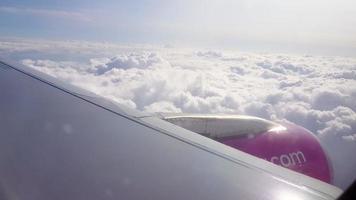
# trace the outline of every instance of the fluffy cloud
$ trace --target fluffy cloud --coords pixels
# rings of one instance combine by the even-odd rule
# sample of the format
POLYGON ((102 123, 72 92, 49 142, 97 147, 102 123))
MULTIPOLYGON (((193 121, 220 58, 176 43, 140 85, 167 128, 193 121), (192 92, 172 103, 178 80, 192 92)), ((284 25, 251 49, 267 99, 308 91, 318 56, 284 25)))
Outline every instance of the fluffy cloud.
MULTIPOLYGON (((268 119, 293 122, 308 129, 318 136, 327 150, 334 165, 335 184, 344 188, 355 178, 356 160, 354 153, 356 149, 356 83, 355 78, 356 58, 305 56, 301 56, 277 54, 266 54, 246 53, 227 51, 198 51, 186 49, 151 47, 135 47, 108 45, 100 43, 84 45, 76 42, 63 44, 59 43, 54 45, 72 54, 82 49, 87 50, 82 60, 70 59, 67 55, 59 59, 41 59, 27 55, 29 59, 21 60, 24 64, 87 89, 130 107, 149 112, 229 113, 254 115, 268 119)), ((41 43, 38 47, 33 47, 38 52, 45 51, 55 55, 63 55, 41 43)), ((0 43, 0 51, 9 52, 11 44, 0 43)), ((31 50, 26 41, 22 48, 27 51, 31 50)), ((24 52, 20 48, 16 52, 24 52)))
POLYGON ((222 53, 217 51, 198 51, 197 54, 197 56, 208 58, 218 58, 222 57, 222 53))
MULTIPOLYGON (((160 64, 164 65, 169 66, 169 63, 164 63, 164 60, 154 53, 144 53, 142 54, 132 53, 128 55, 119 55, 112 58, 108 60, 104 63, 97 62, 96 61, 97 65, 94 65, 94 69, 88 71, 95 73, 97 75, 101 75, 114 69, 120 69, 141 68, 147 68, 156 65, 160 64)), ((95 59, 91 61, 95 63, 95 59)))
POLYGON ((344 105, 344 100, 346 97, 346 95, 344 95, 340 92, 336 90, 337 91, 327 90, 320 90, 322 91, 317 91, 313 94, 312 99, 312 107, 319 110, 331 110, 335 108, 340 105, 344 105))

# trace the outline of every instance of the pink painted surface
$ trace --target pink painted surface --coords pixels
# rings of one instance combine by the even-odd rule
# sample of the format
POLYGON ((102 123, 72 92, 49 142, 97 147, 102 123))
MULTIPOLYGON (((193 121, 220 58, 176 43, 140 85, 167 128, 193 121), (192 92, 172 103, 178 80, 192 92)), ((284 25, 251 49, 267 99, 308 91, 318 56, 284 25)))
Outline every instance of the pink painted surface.
POLYGON ((218 141, 235 148, 263 159, 265 159, 276 164, 315 178, 328 183, 331 183, 332 175, 332 170, 327 157, 316 137, 312 133, 301 127, 289 124, 282 125, 287 129, 281 130, 274 130, 263 133, 243 137, 239 136, 226 138, 220 138, 218 141))

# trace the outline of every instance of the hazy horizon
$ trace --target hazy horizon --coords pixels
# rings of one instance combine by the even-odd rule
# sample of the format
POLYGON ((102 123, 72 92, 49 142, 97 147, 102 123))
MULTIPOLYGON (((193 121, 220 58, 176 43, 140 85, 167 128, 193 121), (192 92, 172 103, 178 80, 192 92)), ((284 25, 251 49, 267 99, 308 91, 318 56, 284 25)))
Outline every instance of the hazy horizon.
POLYGON ((342 56, 355 56, 356 48, 356 3, 351 0, 331 0, 327 1, 315 0, 290 1, 272 0, 267 1, 257 0, 223 0, 203 1, 199 0, 165 1, 161 0, 121 1, 110 0, 106 1, 90 1, 78 0, 67 2, 57 0, 51 1, 36 0, 24 1, 15 1, 5 0, 0 3, 0 36, 43 39, 92 41, 122 44, 148 44, 184 47, 215 48, 249 51, 342 56))

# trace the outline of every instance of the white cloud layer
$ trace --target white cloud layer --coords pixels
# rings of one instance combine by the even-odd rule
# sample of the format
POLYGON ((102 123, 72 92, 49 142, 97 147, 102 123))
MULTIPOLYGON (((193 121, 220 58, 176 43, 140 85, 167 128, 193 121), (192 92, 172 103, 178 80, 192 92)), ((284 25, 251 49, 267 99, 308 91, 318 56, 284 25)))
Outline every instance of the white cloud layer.
MULTIPOLYGON (((316 57, 308 55, 302 56, 291 55, 246 53, 227 51, 197 51, 190 49, 160 48, 141 48, 110 46, 113 55, 103 55, 102 43, 97 45, 98 50, 89 45, 84 45, 84 49, 90 47, 91 51, 86 62, 77 61, 42 59, 22 59, 24 64, 109 98, 132 108, 150 112, 222 113, 241 114, 253 115, 273 120, 289 121, 307 128, 318 136, 329 155, 334 167, 334 181, 337 186, 345 189, 356 177, 356 155, 356 96, 356 59, 343 57, 316 57), (98 57, 91 56, 98 51, 98 57)), ((10 45, 2 47, 0 42, 0 51, 11 51, 10 45)), ((76 48, 81 49, 74 44, 68 42, 76 48)), ((64 47, 69 49, 73 47, 64 47)))

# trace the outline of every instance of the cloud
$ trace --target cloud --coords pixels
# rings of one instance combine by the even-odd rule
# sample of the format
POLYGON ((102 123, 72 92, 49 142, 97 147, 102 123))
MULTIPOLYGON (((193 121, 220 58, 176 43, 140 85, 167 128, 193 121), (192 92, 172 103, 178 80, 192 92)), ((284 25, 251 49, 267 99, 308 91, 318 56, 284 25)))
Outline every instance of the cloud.
POLYGON ((93 20, 88 16, 81 12, 77 12, 61 10, 43 9, 28 8, 18 7, 0 6, 0 12, 12 14, 21 15, 31 15, 41 17, 45 17, 58 18, 70 20, 83 21, 88 22, 93 20))
POLYGON ((336 137, 332 134, 325 134, 319 137, 323 144, 324 149, 327 151, 330 160, 333 164, 334 177, 334 181, 339 187, 344 189, 351 185, 356 178, 356 176, 354 172, 356 168, 354 152, 356 152, 356 134, 351 134, 346 136, 340 137, 336 137))
POLYGON ((111 45, 103 43, 89 43, 76 41, 70 42, 43 42, 32 47, 30 41, 18 41, 21 45, 16 45, 15 39, 9 43, 0 40, 0 50, 14 54, 19 54, 32 48, 46 56, 49 51, 57 60, 28 57, 22 60, 24 64, 89 90, 135 109, 151 112, 219 113, 230 114, 245 114, 257 116, 272 120, 293 122, 308 129, 318 136, 328 153, 333 164, 335 177, 334 182, 337 186, 344 188, 355 178, 356 162, 354 155, 356 144, 355 140, 356 126, 356 84, 353 78, 353 72, 356 68, 356 58, 337 57, 301 56, 295 55, 246 53, 227 51, 199 51, 184 49, 147 46, 129 46, 111 45), (60 59, 63 55, 63 51, 80 56, 79 52, 84 52, 84 60, 74 60, 66 55, 60 59))
POLYGON ((162 101, 158 102, 156 102, 149 105, 150 106, 145 106, 144 109, 145 111, 154 112, 174 113, 180 113, 181 111, 181 109, 177 108, 172 102, 162 101))
POLYGON ((331 110, 335 108, 339 105, 343 105, 343 102, 345 98, 339 91, 321 90, 323 91, 317 91, 317 92, 313 94, 312 101, 312 107, 319 110, 331 110))
POLYGON ((275 117, 275 110, 271 104, 260 102, 251 102, 253 103, 248 103, 244 108, 244 114, 251 115, 267 119, 270 119, 275 117))
POLYGON ((120 69, 141 68, 145 68, 152 67, 159 64, 167 66, 169 66, 169 63, 164 63, 163 64, 164 60, 154 53, 144 53, 142 54, 132 53, 128 55, 119 55, 108 60, 104 60, 108 62, 99 64, 95 59, 90 61, 98 63, 92 70, 88 71, 93 72, 97 75, 101 75, 114 69, 120 69))
POLYGON ((218 58, 222 57, 222 53, 217 51, 199 51, 195 54, 198 54, 196 55, 200 57, 213 58, 218 58))
POLYGON ((334 74, 330 74, 330 76, 331 76, 338 79, 349 79, 356 80, 356 69, 355 67, 354 71, 345 71, 334 74))

